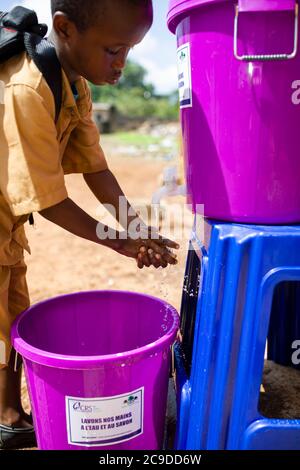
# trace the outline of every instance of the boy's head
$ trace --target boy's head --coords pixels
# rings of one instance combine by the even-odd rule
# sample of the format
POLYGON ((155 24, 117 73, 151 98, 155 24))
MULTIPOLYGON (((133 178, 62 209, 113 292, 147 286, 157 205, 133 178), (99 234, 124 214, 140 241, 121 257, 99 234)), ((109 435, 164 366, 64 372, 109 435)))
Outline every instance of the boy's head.
POLYGON ((96 85, 101 85, 107 83, 116 84, 125 65, 127 56, 131 48, 142 40, 152 24, 153 18, 152 0, 51 0, 51 4, 53 20, 53 30, 63 67, 69 72, 69 76, 82 76, 96 85))

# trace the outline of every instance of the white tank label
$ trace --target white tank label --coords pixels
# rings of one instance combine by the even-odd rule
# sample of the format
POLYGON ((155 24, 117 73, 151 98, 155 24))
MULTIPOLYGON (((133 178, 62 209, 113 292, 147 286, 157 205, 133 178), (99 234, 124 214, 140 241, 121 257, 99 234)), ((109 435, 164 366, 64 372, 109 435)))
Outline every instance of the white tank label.
POLYGON ((71 397, 66 397, 66 410, 68 437, 69 444, 84 446, 104 446, 116 444, 133 439, 143 433, 144 395, 144 388, 142 388, 127 394, 103 398, 95 398, 91 399, 71 397))
POLYGON ((190 45, 191 44, 187 43, 178 48, 177 52, 178 72, 178 81, 179 93, 180 107, 183 108, 192 107, 192 86, 191 73, 190 50, 190 45))

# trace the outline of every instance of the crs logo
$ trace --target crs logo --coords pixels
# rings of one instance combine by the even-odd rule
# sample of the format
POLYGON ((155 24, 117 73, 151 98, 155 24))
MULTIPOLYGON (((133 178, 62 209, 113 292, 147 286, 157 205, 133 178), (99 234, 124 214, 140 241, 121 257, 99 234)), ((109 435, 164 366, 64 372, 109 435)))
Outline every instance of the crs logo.
POLYGON ((73 405, 73 410, 79 412, 88 413, 92 413, 93 411, 93 407, 91 406, 85 405, 80 402, 75 402, 73 405))
POLYGON ((132 405, 137 401, 139 397, 137 396, 130 395, 127 400, 126 400, 122 403, 125 405, 132 405))

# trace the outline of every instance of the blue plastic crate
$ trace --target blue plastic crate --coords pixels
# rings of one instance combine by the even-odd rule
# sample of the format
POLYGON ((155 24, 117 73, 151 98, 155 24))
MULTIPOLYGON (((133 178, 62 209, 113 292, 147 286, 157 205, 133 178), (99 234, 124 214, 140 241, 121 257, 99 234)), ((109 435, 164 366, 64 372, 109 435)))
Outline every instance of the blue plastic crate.
MULTIPOLYGON (((300 226, 259 226, 223 223, 206 221, 206 239, 200 241, 196 233, 192 236, 194 250, 199 258, 201 267, 200 283, 193 320, 195 324, 193 335, 192 360, 190 364, 186 363, 186 342, 176 346, 175 352, 178 414, 176 449, 300 449, 300 420, 267 419, 258 412, 259 396, 263 370, 266 342, 269 335, 269 357, 285 365, 291 365, 293 340, 300 339, 299 328, 300 311, 298 307, 300 294, 300 226), (294 304, 290 296, 293 291, 294 304)), ((186 311, 182 323, 188 332, 188 314, 193 312, 186 311)), ((188 266, 194 256, 190 252, 188 266)))

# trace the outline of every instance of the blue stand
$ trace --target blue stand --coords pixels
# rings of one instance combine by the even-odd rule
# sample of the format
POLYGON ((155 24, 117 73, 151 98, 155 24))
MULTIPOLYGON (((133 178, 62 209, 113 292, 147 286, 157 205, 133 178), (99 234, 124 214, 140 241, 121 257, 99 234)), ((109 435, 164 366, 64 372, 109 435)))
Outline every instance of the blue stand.
POLYGON ((189 253, 182 307, 183 342, 175 347, 176 382, 178 403, 176 449, 188 450, 223 449, 300 449, 300 420, 267 419, 258 412, 259 397, 267 338, 269 345, 269 358, 286 365, 292 365, 293 350, 292 343, 300 337, 300 281, 300 226, 257 226, 212 222, 207 221, 205 225, 205 239, 201 243, 194 232, 191 244, 193 250, 189 253), (291 291, 295 302, 291 307, 291 291), (194 309, 195 315, 188 320, 194 309))

